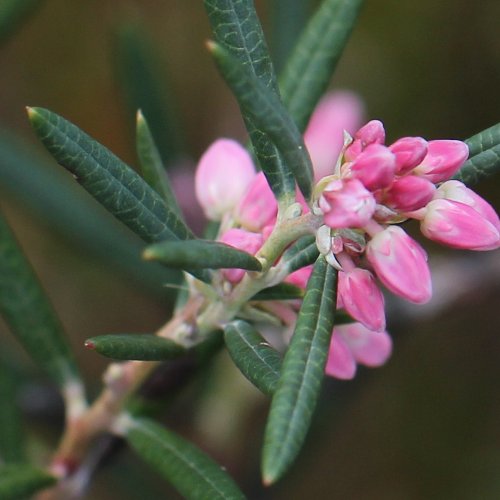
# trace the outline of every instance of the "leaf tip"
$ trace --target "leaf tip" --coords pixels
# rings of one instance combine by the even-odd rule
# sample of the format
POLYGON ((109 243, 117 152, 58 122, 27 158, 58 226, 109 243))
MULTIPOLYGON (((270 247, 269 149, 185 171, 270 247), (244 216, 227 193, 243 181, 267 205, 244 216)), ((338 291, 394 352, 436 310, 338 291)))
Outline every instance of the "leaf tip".
POLYGON ((91 339, 89 339, 84 342, 84 347, 90 350, 95 350, 96 348, 96 346, 93 340, 91 339))
POLYGON ((208 51, 213 54, 217 50, 218 46, 218 44, 214 41, 209 39, 205 41, 205 45, 208 51))
POLYGON ((136 119, 137 125, 143 125, 145 122, 145 118, 143 113, 141 109, 139 108, 136 113, 136 119))
POLYGON ((156 254, 152 248, 151 247, 147 247, 142 253, 142 258, 145 260, 150 261, 155 259, 156 258, 156 254))

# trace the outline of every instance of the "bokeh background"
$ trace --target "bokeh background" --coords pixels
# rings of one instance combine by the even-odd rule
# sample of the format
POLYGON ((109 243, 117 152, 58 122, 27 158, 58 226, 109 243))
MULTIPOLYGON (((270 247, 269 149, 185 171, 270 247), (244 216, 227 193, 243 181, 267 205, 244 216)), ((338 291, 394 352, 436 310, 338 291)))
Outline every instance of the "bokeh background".
MULTIPOLYGON (((162 412, 162 418, 225 464, 251 499, 500 499, 500 259, 498 254, 450 253, 429 245, 435 275, 436 299, 426 307, 390 303, 389 328, 394 337, 394 355, 386 366, 374 371, 361 370, 354 382, 326 381, 318 412, 303 455, 283 482, 265 492, 259 484, 258 461, 268 403, 237 373, 223 354, 162 412)), ((25 116, 25 105, 44 106, 71 120, 131 165, 137 164, 134 148, 134 81, 141 72, 127 57, 127 42, 142 39, 156 69, 159 98, 171 119, 169 161, 194 226, 203 227, 187 179, 202 151, 219 135, 245 140, 244 129, 234 100, 217 73, 203 45, 211 34, 201 1, 44 0, 0 47, 0 191, 0 204, 50 296, 66 328, 91 393, 96 393, 106 361, 81 347, 86 337, 111 332, 152 332, 169 317, 172 296, 156 281, 126 270, 112 252, 94 250, 92 227, 99 217, 107 218, 82 194, 81 202, 89 206, 88 224, 87 233, 71 223, 72 201, 50 212, 50 203, 36 204, 36 195, 45 196, 45 188, 35 176, 30 186, 7 172, 23 168, 23 163, 4 160, 13 143, 27 155, 26 159, 54 178, 53 195, 57 197, 58 181, 74 185, 38 144, 25 116)), ((332 88, 352 89, 365 99, 368 117, 384 120, 389 141, 403 135, 420 135, 427 138, 466 138, 500 121, 500 3, 495 0, 419 0, 368 0, 332 82, 332 88)), ((57 441, 62 405, 48 382, 35 369, 0 322, 1 348, 22 373, 18 402, 23 411, 32 457, 43 459, 57 441)), ((170 487, 123 449, 103 465, 86 497, 95 499, 178 498, 170 487)), ((303 17, 317 2, 272 0, 256 2, 279 68, 303 17), (280 39, 279 29, 292 35, 280 39)), ((500 208, 500 176, 477 186, 478 192, 500 208)), ((121 238, 129 238, 128 232, 114 227, 121 238)))

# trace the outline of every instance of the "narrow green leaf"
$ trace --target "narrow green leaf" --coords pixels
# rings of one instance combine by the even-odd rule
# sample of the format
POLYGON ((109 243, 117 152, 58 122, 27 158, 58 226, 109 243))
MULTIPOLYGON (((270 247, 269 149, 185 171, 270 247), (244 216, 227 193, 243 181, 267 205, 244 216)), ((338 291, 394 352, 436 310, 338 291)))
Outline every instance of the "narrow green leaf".
POLYGON ((205 240, 190 240, 188 241, 167 241, 148 246, 143 253, 144 258, 150 260, 157 260, 171 267, 179 267, 185 269, 207 269, 236 268, 259 272, 262 268, 260 261, 246 252, 220 242, 205 240))
POLYGON ((311 194, 313 178, 312 164, 301 134, 280 101, 278 96, 270 91, 232 55, 220 45, 211 41, 208 46, 216 62, 221 74, 235 95, 242 111, 245 115, 249 116, 255 126, 266 134, 274 143, 287 166, 292 172, 299 187, 307 200, 311 194))
POLYGON ((35 467, 28 465, 9 464, 0 466, 0 498, 3 500, 20 500, 29 497, 39 491, 55 484, 56 478, 44 471, 35 467))
POLYGON ((85 341, 85 347, 96 351, 104 356, 118 360, 130 360, 161 361, 176 358, 185 352, 185 348, 171 340, 159 337, 149 334, 109 334, 90 338, 85 341))
MULTIPOLYGON (((216 42, 226 49, 229 53, 245 67, 246 71, 253 75, 273 94, 278 95, 278 85, 264 35, 252 0, 205 0, 204 3, 216 42)), ((294 176, 278 151, 274 142, 260 126, 242 108, 242 113, 256 156, 261 167, 273 192, 281 205, 287 206, 294 201, 295 194, 295 187, 294 176)))
POLYGON ((25 459, 25 451, 21 412, 17 403, 17 395, 19 387, 18 375, 11 363, 7 362, 2 355, 0 359, 0 402, 4 402, 0 406, 0 460, 9 463, 23 462, 25 459))
POLYGON ((167 174, 147 121, 141 111, 139 110, 137 114, 136 129, 136 147, 141 167, 142 176, 146 181, 161 197, 165 202, 176 214, 180 219, 184 219, 173 191, 167 174))
POLYGON ((4 131, 0 131, 0 184, 4 192, 11 195, 29 209, 34 216, 64 237, 70 244, 83 253, 105 262, 108 266, 131 279, 138 285, 164 298, 171 291, 161 285, 178 281, 179 273, 156 264, 143 262, 139 257, 144 244, 138 237, 122 225, 82 189, 62 170, 31 151, 30 145, 4 131))
POLYGON ((315 236, 304 236, 286 250, 282 256, 281 261, 286 264, 289 273, 293 272, 303 267, 313 264, 316 260, 319 254, 315 241, 315 236))
POLYGON ((152 466, 162 475, 186 498, 191 500, 240 499, 245 498, 229 475, 203 452, 189 442, 154 422, 147 419, 136 419, 131 421, 125 432, 126 439, 139 456, 152 466))
POLYGON ((77 376, 77 369, 65 340, 63 329, 53 309, 28 261, 23 254, 5 220, 0 216, 0 312, 13 333, 26 350, 37 363, 47 371, 54 381, 61 385, 68 383, 77 376))
POLYGON ((316 262, 309 282, 290 345, 283 361, 282 373, 278 387, 272 401, 270 412, 265 432, 262 467, 264 484, 271 484, 278 480, 287 470, 294 460, 301 448, 309 428, 321 387, 332 332, 336 298, 336 272, 321 255, 316 262))
POLYGON ((308 23, 285 67, 283 74, 280 80, 280 86, 283 102, 300 130, 303 131, 316 104, 327 88, 363 4, 363 0, 324 0, 308 23))
POLYGON ((500 123, 499 123, 473 136, 465 141, 469 149, 469 158, 464 164, 454 178, 463 182, 468 185, 472 185, 496 173, 500 170, 500 123))
POLYGON ((119 83, 125 92, 125 96, 131 115, 135 113, 137 109, 141 109, 148 122, 153 137, 163 161, 167 167, 175 164, 182 152, 182 140, 179 132, 180 128, 176 115, 174 103, 168 79, 164 73, 165 65, 161 59, 157 49, 158 44, 153 44, 148 32, 141 25, 134 23, 124 23, 117 31, 115 40, 116 56, 114 60, 119 83))
POLYGON ((224 333, 224 337, 227 349, 235 364, 247 379, 266 395, 272 395, 275 391, 279 381, 281 366, 281 356, 258 332, 253 326, 246 322, 241 320, 236 320, 225 326, 224 333))
POLYGON ((0 44, 6 41, 18 28, 27 17, 32 14, 35 10, 42 2, 41 0, 2 0, 0 4, 0 44))
POLYGON ((59 163, 73 174, 81 185, 117 218, 147 242, 159 241, 166 239, 188 239, 193 237, 192 233, 171 209, 167 207, 159 195, 130 168, 106 148, 94 140, 74 125, 57 114, 42 108, 29 108, 30 120, 40 140, 59 163))
POLYGON ((307 21, 311 7, 312 2, 309 0, 273 0, 271 3, 271 46, 274 63, 278 73, 280 72, 307 21))
POLYGON ((251 300, 258 301, 283 300, 289 300, 302 299, 304 296, 304 290, 294 285, 287 283, 280 283, 280 284, 264 289, 259 292, 251 298, 251 300))

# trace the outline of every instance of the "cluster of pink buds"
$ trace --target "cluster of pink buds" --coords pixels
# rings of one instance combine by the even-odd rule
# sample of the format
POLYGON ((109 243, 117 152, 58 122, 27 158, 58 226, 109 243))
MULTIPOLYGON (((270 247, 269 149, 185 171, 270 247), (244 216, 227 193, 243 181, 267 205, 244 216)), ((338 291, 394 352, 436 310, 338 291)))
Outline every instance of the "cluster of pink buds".
MULTIPOLYGON (((315 240, 319 250, 330 264, 339 270, 337 308, 345 310, 356 322, 334 328, 326 373, 346 380, 353 377, 358 363, 373 367, 382 365, 391 354, 392 344, 386 329, 384 299, 378 281, 394 294, 415 303, 426 303, 432 296, 431 278, 425 250, 398 225, 411 218, 419 221, 423 236, 454 248, 476 250, 490 250, 500 247, 500 221, 494 209, 483 199, 459 181, 449 180, 468 158, 468 149, 465 143, 454 140, 427 141, 420 137, 404 137, 386 147, 384 127, 379 120, 370 121, 351 136, 360 123, 362 108, 356 97, 347 93, 333 93, 323 99, 313 115, 304 137, 315 169, 316 185, 311 207, 298 195, 304 214, 310 211, 320 221, 315 240)), ((256 173, 251 157, 245 149, 232 140, 218 139, 205 153, 199 163, 195 181, 197 197, 208 218, 221 221, 219 240, 255 255, 274 229, 278 210, 277 202, 262 173, 256 173)), ((312 268, 308 266, 288 276, 287 281, 304 288, 312 268)), ((239 283, 246 272, 238 269, 222 270, 222 277, 232 285, 239 283)))

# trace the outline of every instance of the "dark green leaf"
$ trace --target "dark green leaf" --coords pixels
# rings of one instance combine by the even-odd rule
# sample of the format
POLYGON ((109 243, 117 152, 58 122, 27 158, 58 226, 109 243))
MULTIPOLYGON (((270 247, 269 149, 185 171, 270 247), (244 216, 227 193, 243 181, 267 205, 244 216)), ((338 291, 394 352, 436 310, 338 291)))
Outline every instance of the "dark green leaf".
POLYGON ((176 358, 185 352, 185 348, 171 340, 159 337, 149 334, 111 334, 93 337, 85 341, 85 347, 96 351, 104 356, 118 360, 130 360, 161 361, 176 358))
POLYGON ((179 280, 178 271, 168 270, 158 264, 146 263, 139 258, 144 243, 119 223, 82 189, 61 169, 39 157, 31 151, 29 145, 3 131, 0 134, 0 183, 4 192, 11 194, 43 222, 62 235, 81 252, 100 259, 113 269, 133 279, 135 283, 154 292, 163 298, 170 289, 163 288, 162 284, 179 280))
POLYGON ((146 419, 137 419, 132 421, 126 430, 126 439, 139 456, 152 466, 162 475, 186 498, 191 500, 240 499, 245 498, 229 475, 203 452, 193 445, 179 436, 151 421, 146 419))
POLYGON ((141 111, 137 112, 136 145, 137 153, 140 161, 142 176, 146 181, 162 198, 165 202, 177 215, 180 219, 184 219, 171 186, 166 171, 147 122, 141 111))
POLYGON ((119 83, 123 87, 130 112, 135 114, 137 109, 141 109, 147 120, 163 161, 167 167, 173 166, 180 156, 182 147, 182 141, 179 133, 180 127, 175 115, 175 108, 169 83, 164 74, 165 63, 161 60, 158 52, 145 29, 137 24, 127 23, 119 28, 116 38, 116 56, 115 60, 119 83))
POLYGON ((17 29, 19 26, 42 2, 41 0, 2 0, 0 4, 0 44, 7 40, 17 29))
POLYGON ((17 397, 19 386, 19 377, 11 363, 7 362, 3 357, 0 360, 0 403, 0 423, 0 461, 8 462, 22 462, 25 460, 24 445, 24 441, 21 412, 17 403, 17 397))
POLYGON ((304 236, 286 250, 283 255, 281 261, 286 264, 289 273, 293 272, 303 267, 313 264, 316 260, 319 254, 315 241, 315 236, 304 236))
POLYGON ((328 85, 360 11, 364 0, 323 0, 321 5, 308 23, 285 67, 280 83, 281 92, 284 103, 299 129, 303 131, 316 104, 328 85))
POLYGON ((106 148, 91 138, 77 127, 58 115, 42 108, 29 108, 29 116, 32 124, 41 141, 59 163, 73 173, 79 183, 116 217, 147 242, 159 241, 166 239, 188 239, 193 237, 192 233, 171 209, 167 207, 157 193, 130 168, 106 148))
POLYGON ((290 52, 294 46, 309 16, 312 2, 309 0, 272 0, 271 15, 271 45, 274 63, 279 74, 290 52))
POLYGON ((275 286, 270 287, 262 290, 252 297, 251 300, 259 301, 280 300, 290 300, 299 299, 303 298, 304 294, 304 290, 294 285, 287 283, 282 283, 275 286))
POLYGON ((496 173, 500 170, 500 123, 475 135, 465 141, 469 148, 469 158, 461 168, 454 178, 463 182, 468 185, 472 185, 496 173))
MULTIPOLYGON (((252 0, 205 0, 205 6, 212 28, 216 42, 226 49, 229 53, 243 65, 248 73, 252 74, 273 94, 277 96, 278 87, 274 71, 260 23, 252 0)), ((256 156, 272 190, 281 205, 287 206, 294 201, 295 185, 293 174, 284 162, 273 141, 267 135, 246 111, 242 109, 243 116, 256 156)))
POLYGON ((216 43, 210 42, 209 48, 222 75, 235 95, 237 99, 243 114, 249 117, 254 125, 268 136, 274 143, 287 166, 292 172, 299 187, 306 199, 310 198, 313 178, 312 164, 301 134, 277 96, 267 88, 235 58, 226 50, 216 43))
POLYGON ((281 356, 257 331, 253 326, 246 322, 241 320, 237 320, 230 323, 225 327, 224 334, 225 342, 230 355, 235 364, 246 378, 265 394, 272 395, 275 391, 279 380, 281 367, 281 356))
POLYGON ((287 470, 299 452, 309 428, 319 394, 331 338, 336 299, 336 272, 320 255, 314 267, 299 314, 293 336, 283 362, 281 378, 272 402, 265 433, 262 468, 264 484, 271 484, 278 480, 287 470))
POLYGON ((5 220, 0 216, 0 312, 9 326, 12 332, 30 355, 55 381, 61 385, 68 383, 77 376, 77 370, 69 349, 65 341, 63 329, 53 309, 29 263, 23 254, 5 220))
POLYGON ((254 271, 260 271, 262 267, 258 259, 243 251, 220 242, 205 240, 190 240, 188 241, 170 241, 157 243, 146 248, 143 254, 144 258, 150 260, 158 260, 168 266, 186 269, 205 269, 236 268, 254 271))
POLYGON ((29 497, 39 491, 55 484, 56 478, 50 475, 46 472, 42 470, 29 465, 19 465, 9 464, 0 466, 0 498, 3 500, 20 500, 29 497))

